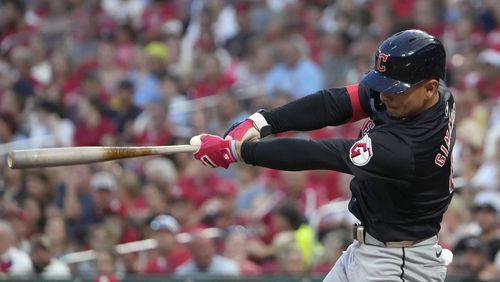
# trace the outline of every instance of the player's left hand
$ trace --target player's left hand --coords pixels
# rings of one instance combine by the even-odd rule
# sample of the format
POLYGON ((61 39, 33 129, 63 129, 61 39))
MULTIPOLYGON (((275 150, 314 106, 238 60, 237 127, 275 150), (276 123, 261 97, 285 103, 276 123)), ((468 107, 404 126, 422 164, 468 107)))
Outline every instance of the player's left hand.
POLYGON ((190 144, 200 146, 200 148, 194 153, 194 157, 205 165, 213 168, 220 167, 228 168, 230 164, 238 161, 237 156, 235 149, 235 144, 236 140, 231 140, 223 139, 218 136, 207 134, 202 134, 194 136, 190 139, 190 144))

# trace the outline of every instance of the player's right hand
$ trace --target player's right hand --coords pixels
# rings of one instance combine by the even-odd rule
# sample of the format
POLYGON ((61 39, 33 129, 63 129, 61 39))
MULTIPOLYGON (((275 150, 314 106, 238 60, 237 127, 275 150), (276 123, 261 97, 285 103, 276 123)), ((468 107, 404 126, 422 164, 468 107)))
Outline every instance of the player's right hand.
POLYGON ((240 141, 254 141, 264 137, 270 134, 270 126, 262 114, 258 112, 256 112, 243 121, 235 123, 224 133, 223 138, 228 139, 232 139, 240 141))

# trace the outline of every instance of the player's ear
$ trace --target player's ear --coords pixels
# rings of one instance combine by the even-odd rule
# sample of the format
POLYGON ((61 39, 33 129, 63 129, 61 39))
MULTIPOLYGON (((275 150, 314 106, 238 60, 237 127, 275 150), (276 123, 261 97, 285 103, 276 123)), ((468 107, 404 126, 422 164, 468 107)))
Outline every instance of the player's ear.
POLYGON ((437 91, 439 84, 439 82, 435 79, 431 79, 424 83, 425 91, 425 99, 427 100, 431 98, 437 91))

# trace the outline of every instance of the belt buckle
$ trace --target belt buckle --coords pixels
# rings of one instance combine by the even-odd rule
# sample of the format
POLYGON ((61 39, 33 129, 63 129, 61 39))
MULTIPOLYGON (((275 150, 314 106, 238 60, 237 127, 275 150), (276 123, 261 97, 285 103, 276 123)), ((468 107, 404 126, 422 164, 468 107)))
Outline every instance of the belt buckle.
POLYGON ((365 244, 365 233, 364 226, 359 225, 355 225, 354 228, 353 237, 358 241, 363 244, 365 244))

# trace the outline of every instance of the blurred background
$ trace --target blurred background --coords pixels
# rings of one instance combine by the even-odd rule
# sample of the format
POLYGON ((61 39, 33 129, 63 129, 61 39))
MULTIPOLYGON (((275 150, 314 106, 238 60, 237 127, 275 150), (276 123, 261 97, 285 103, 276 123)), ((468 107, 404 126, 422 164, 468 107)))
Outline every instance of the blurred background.
MULTIPOLYGON (((373 66, 373 54, 381 40, 401 29, 418 28, 439 37, 447 48, 447 79, 457 102, 457 140, 453 156, 456 193, 443 219, 440 242, 456 254, 446 281, 500 281, 500 34, 500 2, 496 0, 85 0, 0 0, 0 158, 0 279, 106 281, 186 281, 211 281, 222 275, 237 281, 321 281, 351 240, 352 217, 347 211, 350 176, 330 171, 284 172, 242 165, 220 170, 205 168, 189 154, 134 159, 80 166, 10 171, 5 162, 7 152, 14 149, 66 146, 110 145, 160 145, 187 144, 191 136, 205 132, 221 135, 232 124, 260 109, 270 109, 323 88, 339 87, 357 82, 373 66)), ((299 134, 292 132, 282 135, 309 138, 356 138, 360 127, 358 123, 299 134)))

